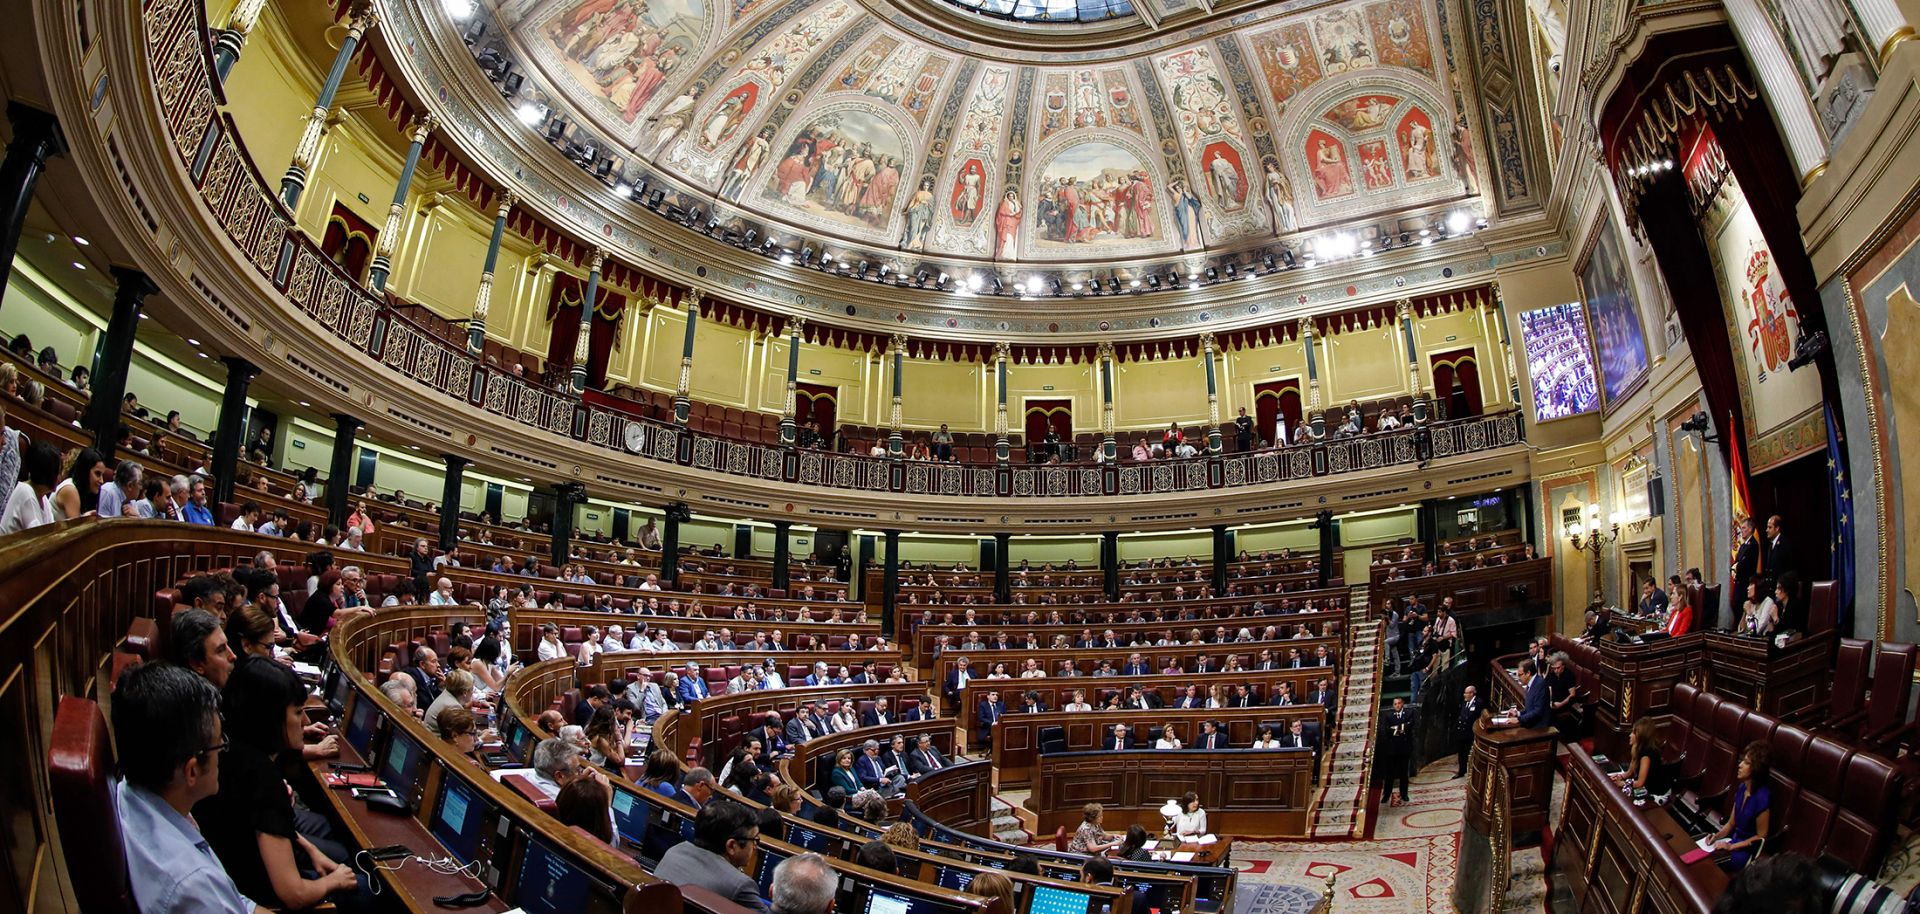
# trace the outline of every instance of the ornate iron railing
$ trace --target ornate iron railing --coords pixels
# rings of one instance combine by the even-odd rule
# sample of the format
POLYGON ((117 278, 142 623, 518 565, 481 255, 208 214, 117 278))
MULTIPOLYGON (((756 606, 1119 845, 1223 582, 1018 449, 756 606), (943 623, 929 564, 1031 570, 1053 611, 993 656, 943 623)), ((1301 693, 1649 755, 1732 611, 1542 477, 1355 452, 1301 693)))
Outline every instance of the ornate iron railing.
POLYGON ((146 0, 143 9, 146 46, 162 120, 200 198, 244 262, 251 264, 296 309, 368 357, 421 385, 518 423, 642 459, 765 481, 850 490, 948 497, 1058 498, 1171 494, 1260 485, 1408 465, 1516 445, 1526 431, 1517 411, 1385 433, 1260 452, 1114 465, 1027 466, 923 463, 755 444, 660 423, 512 376, 415 324, 344 272, 300 229, 274 189, 257 171, 228 114, 219 111, 203 5, 193 0, 146 0))

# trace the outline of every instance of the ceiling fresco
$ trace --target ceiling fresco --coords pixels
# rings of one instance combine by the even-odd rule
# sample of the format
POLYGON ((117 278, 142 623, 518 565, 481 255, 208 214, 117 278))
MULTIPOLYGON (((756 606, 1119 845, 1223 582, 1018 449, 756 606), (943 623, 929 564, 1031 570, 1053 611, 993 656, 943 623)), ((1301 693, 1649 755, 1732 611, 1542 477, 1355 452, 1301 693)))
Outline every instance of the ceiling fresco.
POLYGON ((1189 43, 1155 41, 1136 54, 1067 65, 1052 63, 1040 38, 1029 53, 974 56, 911 33, 853 0, 503 0, 488 9, 487 46, 518 61, 526 73, 521 111, 537 110, 529 125, 589 137, 612 162, 606 180, 665 192, 681 206, 703 206, 717 218, 749 221, 787 248, 892 251, 940 262, 1094 268, 1190 254, 1253 250, 1305 232, 1473 198, 1481 153, 1442 42, 1445 31, 1432 0, 1376 0, 1255 7, 1238 14, 1235 27, 1189 43))

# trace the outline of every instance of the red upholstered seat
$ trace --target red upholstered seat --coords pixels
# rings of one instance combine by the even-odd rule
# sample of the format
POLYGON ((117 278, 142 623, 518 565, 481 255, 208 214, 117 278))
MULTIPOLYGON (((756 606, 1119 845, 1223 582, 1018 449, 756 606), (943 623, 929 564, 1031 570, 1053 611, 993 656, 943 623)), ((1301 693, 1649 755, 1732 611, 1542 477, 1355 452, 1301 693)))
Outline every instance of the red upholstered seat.
POLYGON ((115 771, 106 721, 94 701, 65 695, 57 707, 48 758, 49 786, 64 857, 70 861, 86 861, 84 867, 77 867, 73 884, 80 911, 137 914, 128 878, 122 840, 110 786, 115 771))
POLYGON ((125 650, 144 659, 153 659, 160 656, 159 646, 160 642, 159 627, 153 618, 141 616, 133 619, 130 623, 124 641, 125 650))

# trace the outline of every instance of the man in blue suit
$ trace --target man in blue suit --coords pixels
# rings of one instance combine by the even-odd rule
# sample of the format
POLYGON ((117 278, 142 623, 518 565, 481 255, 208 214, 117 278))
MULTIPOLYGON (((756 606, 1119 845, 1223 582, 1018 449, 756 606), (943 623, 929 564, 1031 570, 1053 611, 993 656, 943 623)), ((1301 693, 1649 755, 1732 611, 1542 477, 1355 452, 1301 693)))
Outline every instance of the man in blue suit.
POLYGON ((820 686, 832 684, 827 665, 824 661, 817 661, 809 675, 805 677, 803 681, 805 686, 820 686))
POLYGON ((1530 728, 1543 728, 1551 725, 1551 710, 1545 677, 1538 674, 1536 662, 1531 658, 1522 659, 1520 669, 1524 690, 1524 706, 1519 717, 1520 726, 1530 728))
POLYGON ((1129 658, 1122 670, 1121 675, 1126 676, 1134 676, 1151 675, 1155 672, 1145 661, 1142 655, 1134 652, 1129 658))
POLYGON ((690 661, 686 664, 685 671, 676 688, 676 694, 684 702, 689 704, 710 697, 710 691, 702 674, 698 663, 690 661))
POLYGON ((883 794, 890 794, 898 790, 897 778, 889 776, 879 754, 879 745, 877 741, 869 739, 862 746, 861 754, 855 759, 855 774, 862 786, 876 790, 883 794))
POLYGON ((996 690, 988 692, 985 698, 979 703, 976 718, 979 727, 978 742, 983 746, 991 743, 991 726, 1007 712, 999 692, 996 690))

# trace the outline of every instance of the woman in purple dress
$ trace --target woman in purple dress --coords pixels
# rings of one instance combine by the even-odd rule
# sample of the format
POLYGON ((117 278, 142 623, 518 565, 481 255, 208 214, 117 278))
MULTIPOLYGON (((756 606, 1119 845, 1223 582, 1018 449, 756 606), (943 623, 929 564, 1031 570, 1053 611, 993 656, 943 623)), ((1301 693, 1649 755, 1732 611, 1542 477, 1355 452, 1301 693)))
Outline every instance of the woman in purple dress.
POLYGON ((1770 770, 1770 752, 1766 742, 1757 741, 1747 745, 1740 758, 1737 773, 1739 782, 1732 794, 1732 806, 1725 822, 1710 840, 1716 851, 1731 851, 1730 856, 1720 865, 1727 871, 1736 872, 1743 868, 1761 848, 1770 829, 1770 813, 1771 795, 1768 779, 1770 770))

